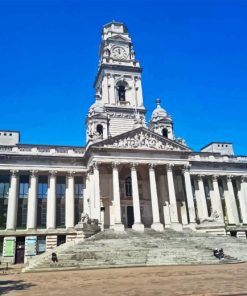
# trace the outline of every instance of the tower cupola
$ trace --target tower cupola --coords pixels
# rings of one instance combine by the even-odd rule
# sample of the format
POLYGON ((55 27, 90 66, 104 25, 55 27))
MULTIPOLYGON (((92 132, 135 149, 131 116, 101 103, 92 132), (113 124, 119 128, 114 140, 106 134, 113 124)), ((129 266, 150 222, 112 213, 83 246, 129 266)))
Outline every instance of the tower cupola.
POLYGON ((149 124, 149 129, 161 135, 170 139, 174 139, 173 130, 173 123, 172 119, 170 115, 165 109, 161 107, 161 101, 158 97, 156 100, 156 107, 152 113, 152 115, 149 124))

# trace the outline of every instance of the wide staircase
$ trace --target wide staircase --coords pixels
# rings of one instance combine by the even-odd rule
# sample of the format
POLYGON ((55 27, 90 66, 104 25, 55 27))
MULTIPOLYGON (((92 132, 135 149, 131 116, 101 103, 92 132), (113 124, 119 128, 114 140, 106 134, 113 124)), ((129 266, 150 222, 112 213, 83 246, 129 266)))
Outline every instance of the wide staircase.
POLYGON ((34 257, 24 271, 41 271, 50 270, 73 269, 105 268, 110 267, 171 265, 211 264, 236 263, 247 261, 247 240, 230 237, 220 237, 204 234, 198 234, 194 232, 177 232, 169 229, 162 232, 156 232, 150 229, 145 229, 145 233, 140 233, 130 230, 119 233, 109 230, 103 231, 84 241, 70 242, 60 246, 44 254, 34 257), (226 256, 225 260, 219 260, 214 257, 212 250, 215 248, 223 248, 226 256), (51 263, 51 252, 57 252, 58 263, 51 263))

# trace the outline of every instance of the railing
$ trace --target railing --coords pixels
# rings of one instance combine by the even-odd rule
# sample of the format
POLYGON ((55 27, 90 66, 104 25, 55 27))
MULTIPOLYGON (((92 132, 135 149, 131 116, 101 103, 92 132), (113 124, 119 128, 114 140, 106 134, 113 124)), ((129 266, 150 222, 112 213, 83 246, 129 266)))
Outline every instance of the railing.
POLYGON ((79 154, 83 155, 85 151, 85 149, 84 148, 76 147, 66 147, 46 146, 41 146, 27 145, 21 146, 23 145, 19 145, 17 146, 0 146, 0 153, 8 153, 13 154, 17 153, 22 154, 26 153, 31 154, 50 154, 54 155, 58 154, 59 155, 64 154, 62 155, 66 154, 69 156, 77 155, 79 154))
POLYGON ((201 161, 222 162, 247 162, 247 157, 245 156, 231 156, 216 154, 218 155, 204 155, 200 153, 201 154, 197 153, 199 154, 193 154, 189 156, 189 160, 194 161, 201 161))

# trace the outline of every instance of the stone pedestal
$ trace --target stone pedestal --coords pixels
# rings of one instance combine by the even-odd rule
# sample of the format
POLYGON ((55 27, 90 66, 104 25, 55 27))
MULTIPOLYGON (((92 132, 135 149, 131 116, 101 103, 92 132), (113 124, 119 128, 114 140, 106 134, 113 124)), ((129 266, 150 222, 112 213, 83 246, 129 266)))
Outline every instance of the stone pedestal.
POLYGON ((183 229, 182 224, 173 222, 172 224, 171 222, 170 228, 176 231, 182 231, 183 229))
POLYGON ((125 229, 123 224, 121 223, 115 223, 112 227, 113 230, 118 232, 119 231, 124 231, 125 229))
POLYGON ((132 227, 133 230, 141 232, 144 232, 144 225, 141 223, 135 223, 132 227))
POLYGON ((160 223, 153 223, 151 226, 152 229, 156 231, 164 231, 164 226, 160 223))
POLYGON ((219 222, 205 222, 196 226, 196 230, 199 232, 203 233, 207 233, 212 234, 224 236, 226 235, 225 225, 223 223, 219 222))

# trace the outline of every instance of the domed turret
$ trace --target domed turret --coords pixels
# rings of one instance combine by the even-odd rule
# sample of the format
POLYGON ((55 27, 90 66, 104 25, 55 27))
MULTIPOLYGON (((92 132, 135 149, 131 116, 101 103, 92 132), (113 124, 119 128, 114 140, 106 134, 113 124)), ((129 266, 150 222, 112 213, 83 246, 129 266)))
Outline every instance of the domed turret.
POLYGON ((104 105, 101 99, 101 96, 98 92, 95 97, 96 101, 95 102, 90 108, 87 117, 87 122, 86 120, 87 128, 87 142, 93 142, 108 138, 109 134, 108 128, 109 124, 109 121, 107 113, 104 105))
POLYGON ((96 94, 95 99, 96 97, 96 100, 94 104, 90 107, 89 112, 90 114, 95 113, 103 113, 105 112, 105 108, 102 102, 101 97, 99 94, 96 94))
POLYGON ((161 101, 158 97, 156 100, 156 105, 157 105, 153 112, 152 111, 151 121, 158 121, 164 119, 171 121, 172 121, 171 117, 164 108, 162 108, 160 104, 161 101))
POLYGON ((162 108, 160 104, 161 101, 158 97, 156 100, 156 107, 152 113, 152 115, 149 124, 149 129, 161 135, 170 139, 172 139, 174 138, 173 131, 173 124, 172 119, 169 113, 163 108, 162 108))

